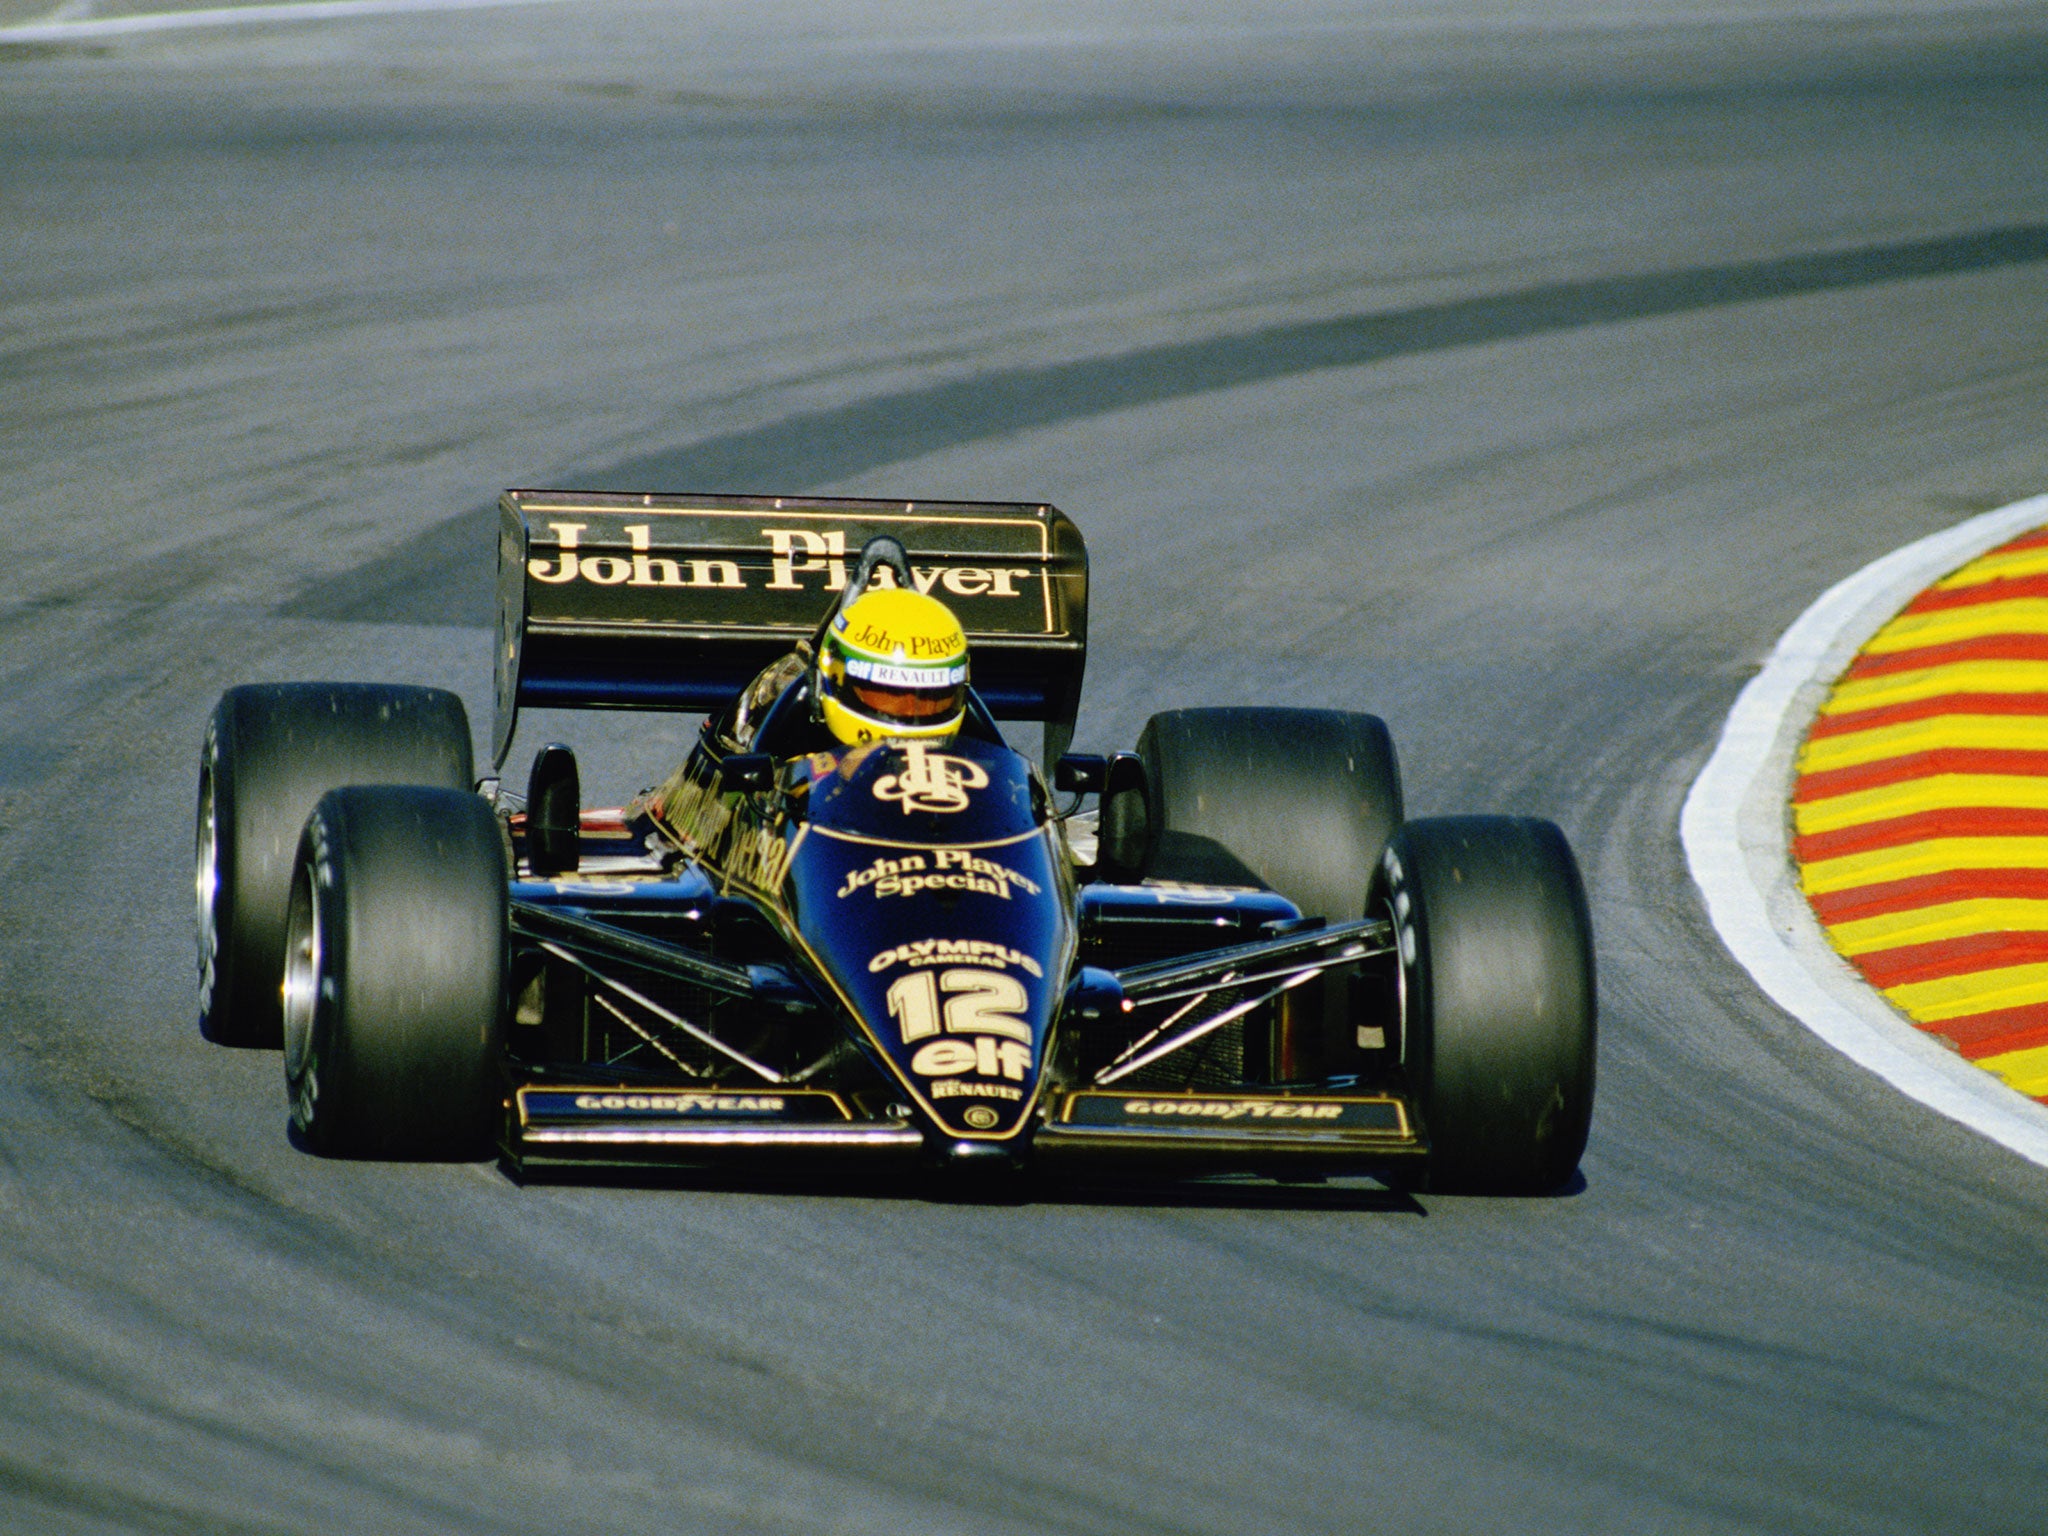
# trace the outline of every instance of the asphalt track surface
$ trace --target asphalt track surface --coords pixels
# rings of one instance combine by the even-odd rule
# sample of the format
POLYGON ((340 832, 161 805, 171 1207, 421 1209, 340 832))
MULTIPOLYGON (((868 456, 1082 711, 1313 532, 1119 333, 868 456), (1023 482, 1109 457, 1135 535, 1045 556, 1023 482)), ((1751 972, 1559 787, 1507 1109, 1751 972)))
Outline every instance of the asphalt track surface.
MULTIPOLYGON (((672 1532, 2039 1532, 2048 1518, 2048 1176, 1876 1083, 1771 1007, 1717 944, 1680 859, 1677 810, 1741 683, 1814 594, 1893 546, 2048 486, 2048 9, 1683 7, 1236 7, 1227 22, 1156 7, 790 4, 649 8, 594 3, 0 53, 0 1000, 0 1528, 25 1531, 672 1532), (1401 743, 1411 811, 1504 810, 1558 818, 1588 870, 1602 961, 1601 1091, 1581 1183, 1554 1200, 1402 1199, 1373 1187, 1078 1188, 985 1205, 895 1186, 513 1185, 489 1167, 325 1163, 290 1148, 276 1057, 207 1048, 192 1025, 188 819, 203 716, 230 682, 325 675, 452 683, 486 716, 484 503, 517 483, 1051 498, 1089 532, 1097 574, 1084 746, 1127 746, 1150 710, 1198 702, 1286 702, 1378 710, 1401 743)), ((622 792, 660 771, 679 728, 616 717, 533 722, 589 747, 589 780, 622 792)))

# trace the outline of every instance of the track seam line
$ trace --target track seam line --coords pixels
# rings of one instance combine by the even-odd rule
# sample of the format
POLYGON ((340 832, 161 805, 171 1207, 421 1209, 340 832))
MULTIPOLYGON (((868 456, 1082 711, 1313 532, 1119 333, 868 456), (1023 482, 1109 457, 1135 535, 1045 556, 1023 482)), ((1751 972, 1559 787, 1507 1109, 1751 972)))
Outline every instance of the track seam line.
POLYGON ((0 28, 0 44, 57 43, 225 26, 311 22, 562 3, 566 0, 299 0, 295 3, 235 5, 191 11, 139 13, 125 16, 74 20, 47 20, 0 28))
POLYGON ((1794 622, 1738 697, 1711 756, 1688 792, 1679 823, 1687 865, 1721 941, 1771 1000, 1827 1043, 1908 1096, 2042 1167, 2048 1167, 2048 1110, 1939 1044, 1890 1007, 1829 944, 1792 873, 1789 804, 1796 751, 1832 684, 1871 637, 1938 576, 2048 521, 2048 494, 2010 504, 1894 551, 1832 586, 1794 622))

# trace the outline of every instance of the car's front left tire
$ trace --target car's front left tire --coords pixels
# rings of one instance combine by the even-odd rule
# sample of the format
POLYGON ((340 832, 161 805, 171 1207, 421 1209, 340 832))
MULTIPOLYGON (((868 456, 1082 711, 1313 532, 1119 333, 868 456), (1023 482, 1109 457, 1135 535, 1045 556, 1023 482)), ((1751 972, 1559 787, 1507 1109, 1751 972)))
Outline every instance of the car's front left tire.
POLYGON ((1387 843, 1371 909, 1390 918, 1397 951, 1401 1061, 1431 1143, 1426 1183, 1435 1191, 1537 1195, 1558 1189, 1572 1177, 1588 1138, 1595 1083, 1596 999, 1593 935, 1581 876, 1562 830, 1548 821, 1506 816, 1460 816, 1408 821, 1387 843))

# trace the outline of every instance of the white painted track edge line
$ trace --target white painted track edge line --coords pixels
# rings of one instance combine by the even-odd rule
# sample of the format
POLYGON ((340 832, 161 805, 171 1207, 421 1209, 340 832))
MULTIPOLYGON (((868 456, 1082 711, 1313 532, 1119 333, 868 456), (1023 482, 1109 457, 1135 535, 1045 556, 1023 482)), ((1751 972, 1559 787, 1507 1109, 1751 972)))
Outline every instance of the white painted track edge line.
POLYGON ((194 11, 142 13, 118 17, 30 23, 0 29, 0 44, 77 42, 171 31, 243 25, 311 22, 558 3, 565 0, 304 0, 300 3, 227 6, 194 11))
POLYGON ((1898 1013, 1833 950, 1793 877, 1789 845, 1789 801, 1796 748, 1834 680, 1869 638, 1917 593, 1958 565, 2048 521, 2048 494, 2003 506, 1888 554, 1830 588, 1786 631, 1730 711, 1717 746, 1688 793, 1679 823, 1686 860, 1714 927, 1729 951, 1774 1002, 1830 1045, 1908 1096, 2039 1165, 2048 1168, 2048 1110, 1937 1043, 1898 1013))

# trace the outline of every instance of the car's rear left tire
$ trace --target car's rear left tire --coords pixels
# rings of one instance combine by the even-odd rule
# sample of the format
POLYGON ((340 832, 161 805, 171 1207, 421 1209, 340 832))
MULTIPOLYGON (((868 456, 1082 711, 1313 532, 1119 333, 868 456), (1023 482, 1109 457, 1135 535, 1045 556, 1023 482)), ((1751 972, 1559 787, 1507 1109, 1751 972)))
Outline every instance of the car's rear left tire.
POLYGON ((1240 707, 1176 710, 1152 716, 1138 740, 1138 752, 1145 766, 1152 848, 1144 873, 1156 878, 1196 884, 1258 884, 1289 898, 1304 914, 1342 922, 1361 915, 1386 839, 1403 817, 1400 782, 1393 744, 1384 723, 1373 715, 1324 710, 1240 707))
POLYGON ((1419 819, 1400 828, 1386 845, 1372 910, 1390 916, 1398 949, 1401 1056, 1407 1083, 1417 1099, 1431 1147, 1426 1182, 1435 1191, 1530 1195, 1555 1190, 1572 1177, 1586 1143, 1594 1094, 1596 1009, 1593 943, 1586 899, 1575 860, 1561 830, 1547 821, 1496 816, 1419 819))
POLYGON ((411 785, 335 789, 321 798, 306 823, 293 875, 287 920, 283 1026, 287 1088, 294 1125, 307 1149, 326 1155, 412 1159, 482 1159, 493 1150, 502 1101, 502 1048, 510 948, 505 860, 497 818, 475 794, 411 785))
POLYGON ((373 684, 296 683, 242 686, 226 691, 211 716, 202 753, 195 848, 201 1033, 219 1045, 275 1048, 279 1043, 285 919, 293 862, 307 817, 322 793, 345 784, 409 783, 467 790, 474 780, 469 727, 461 699, 446 690, 373 684))

